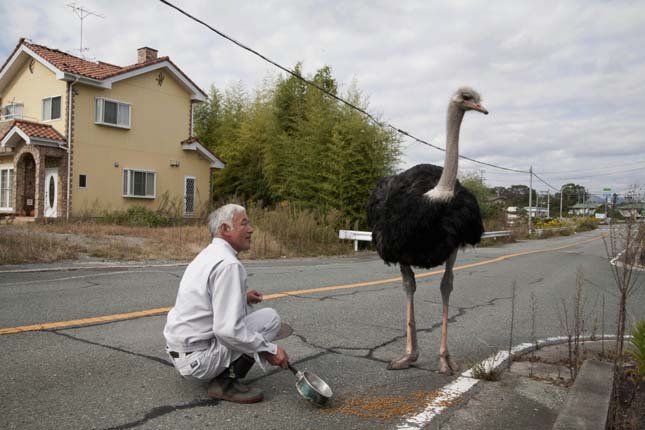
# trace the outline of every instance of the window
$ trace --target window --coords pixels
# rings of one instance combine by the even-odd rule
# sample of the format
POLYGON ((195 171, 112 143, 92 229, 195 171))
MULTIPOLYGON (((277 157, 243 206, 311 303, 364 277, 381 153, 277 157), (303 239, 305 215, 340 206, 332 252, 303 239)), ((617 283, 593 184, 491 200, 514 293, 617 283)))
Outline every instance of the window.
POLYGON ((123 197, 155 198, 156 172, 138 170, 128 169, 124 169, 123 180, 123 197))
POLYGON ((13 196, 12 192, 13 172, 13 167, 4 167, 0 166, 0 210, 13 210, 13 196))
POLYGON ((96 104, 95 121, 97 124, 110 125, 125 128, 130 128, 131 122, 131 106, 126 103, 99 98, 96 98, 96 104))
POLYGON ((79 188, 87 188, 87 175, 85 174, 80 174, 78 183, 79 188))
POLYGON ((23 104, 17 103, 13 103, 3 107, 0 113, 3 119, 21 119, 23 114, 23 104))
POLYGON ((185 215, 190 215, 194 214, 195 210, 194 211, 195 203, 195 177, 185 177, 185 200, 184 211, 185 215))
POLYGON ((42 108, 42 120, 44 121, 60 119, 61 117, 61 96, 56 96, 43 99, 42 108))

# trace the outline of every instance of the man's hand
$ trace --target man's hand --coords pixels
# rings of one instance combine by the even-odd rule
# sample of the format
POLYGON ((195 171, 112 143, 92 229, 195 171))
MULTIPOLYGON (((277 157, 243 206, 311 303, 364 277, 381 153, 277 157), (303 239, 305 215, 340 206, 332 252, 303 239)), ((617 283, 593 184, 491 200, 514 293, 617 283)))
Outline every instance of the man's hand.
POLYGON ((261 354, 271 365, 278 366, 284 369, 287 369, 288 365, 289 358, 286 352, 282 347, 278 345, 277 350, 275 355, 268 352, 262 352, 261 354))
POLYGON ((255 304, 260 303, 263 299, 263 297, 261 293, 254 289, 249 289, 246 294, 248 304, 255 304))

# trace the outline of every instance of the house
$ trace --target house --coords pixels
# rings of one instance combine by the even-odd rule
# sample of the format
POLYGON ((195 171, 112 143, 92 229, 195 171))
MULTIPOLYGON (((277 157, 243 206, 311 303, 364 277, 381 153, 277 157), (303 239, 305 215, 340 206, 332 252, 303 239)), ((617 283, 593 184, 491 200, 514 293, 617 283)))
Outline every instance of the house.
POLYGON ((645 218, 645 202, 636 202, 632 201, 630 202, 625 202, 620 204, 616 208, 624 218, 629 218, 633 217, 637 219, 645 218))
POLYGON ((224 163, 193 135, 193 114, 196 104, 206 101, 207 95, 167 57, 158 57, 156 50, 146 47, 137 50, 137 63, 123 67, 99 61, 93 62, 22 39, 0 69, 0 213, 39 218, 45 217, 62 218, 95 214, 104 210, 123 210, 137 205, 155 209, 164 201, 174 203, 186 217, 196 214, 210 203, 212 170, 224 168, 224 163))
POLYGON ((594 214, 597 209, 604 205, 604 203, 594 202, 589 201, 584 203, 577 203, 569 208, 568 214, 576 216, 590 216, 594 214))
POLYGON ((549 211, 546 207, 542 207, 534 206, 532 207, 525 207, 523 208, 527 215, 527 217, 530 212, 531 217, 544 218, 548 218, 549 216, 549 211))

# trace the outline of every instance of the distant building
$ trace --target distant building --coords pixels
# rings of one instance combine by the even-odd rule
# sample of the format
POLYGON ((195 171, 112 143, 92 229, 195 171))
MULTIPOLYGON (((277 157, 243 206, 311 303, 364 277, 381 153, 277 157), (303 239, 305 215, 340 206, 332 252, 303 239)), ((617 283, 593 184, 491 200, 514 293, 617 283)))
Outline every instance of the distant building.
POLYGON ((634 216, 638 219, 641 219, 645 217, 645 202, 626 202, 617 206, 616 208, 622 216, 626 218, 634 216))
POLYGON ((568 215, 583 216, 593 215, 597 209, 604 205, 604 203, 592 202, 587 202, 585 203, 578 203, 568 209, 568 215))
POLYGON ((543 207, 525 207, 524 209, 528 215, 529 211, 530 212, 532 217, 544 218, 548 218, 549 217, 549 213, 547 208, 543 207))
POLYGON ((520 211, 518 207, 507 207, 506 212, 506 219, 507 225, 511 226, 515 224, 520 221, 521 217, 521 215, 520 211))

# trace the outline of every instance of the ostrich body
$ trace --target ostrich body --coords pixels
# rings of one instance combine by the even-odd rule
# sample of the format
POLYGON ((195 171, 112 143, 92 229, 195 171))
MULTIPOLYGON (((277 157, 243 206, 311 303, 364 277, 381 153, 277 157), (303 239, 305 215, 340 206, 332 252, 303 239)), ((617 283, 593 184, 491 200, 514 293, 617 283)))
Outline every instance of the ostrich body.
POLYGON ((410 266, 427 268, 434 267, 445 263, 446 267, 441 283, 443 310, 441 340, 439 352, 441 373, 451 373, 457 370, 457 365, 451 360, 447 346, 447 332, 449 297, 453 287, 453 268, 459 248, 479 243, 483 230, 479 206, 474 196, 457 181, 459 130, 465 111, 474 110, 487 114, 480 102, 480 95, 471 88, 459 88, 448 105, 446 154, 444 168, 427 164, 418 165, 399 174, 381 179, 372 192, 367 204, 367 220, 372 229, 373 241, 380 256, 386 264, 399 264, 407 300, 406 309, 406 350, 404 355, 388 365, 388 369, 401 369, 409 367, 419 357, 414 312, 415 275, 410 266))

